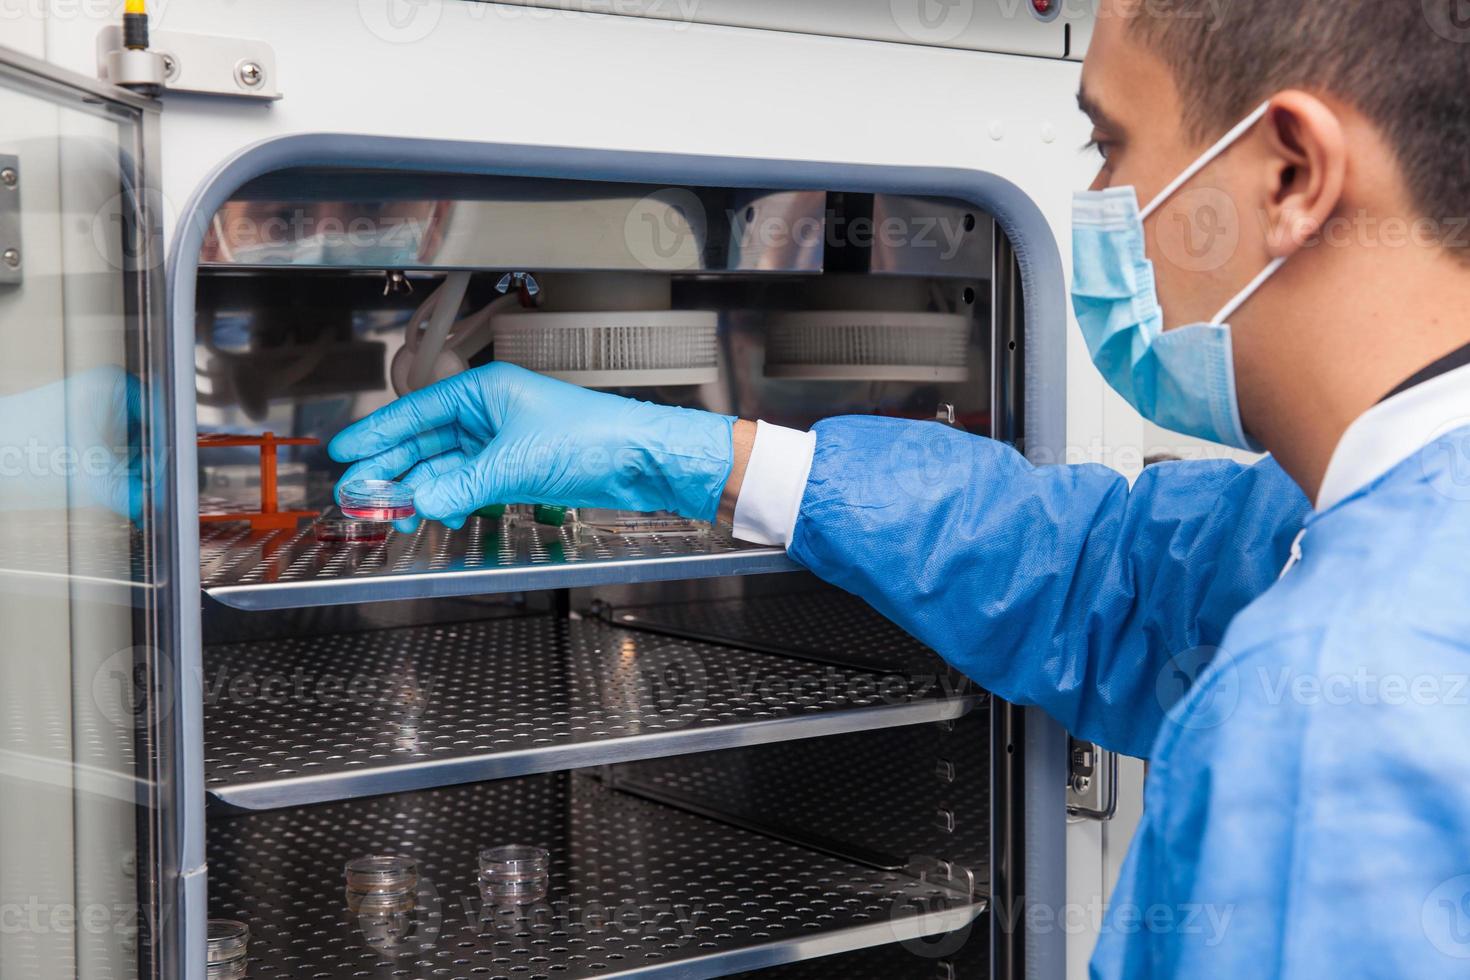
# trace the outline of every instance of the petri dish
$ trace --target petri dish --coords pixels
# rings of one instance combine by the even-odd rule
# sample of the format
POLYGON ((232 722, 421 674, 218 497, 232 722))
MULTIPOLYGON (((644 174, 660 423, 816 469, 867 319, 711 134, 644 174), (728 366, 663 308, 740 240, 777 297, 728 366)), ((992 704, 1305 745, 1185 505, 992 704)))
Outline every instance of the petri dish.
POLYGON ((386 540, 392 527, 390 523, 349 518, 334 508, 314 522, 313 528, 317 542, 325 544, 367 544, 378 543, 386 540))
POLYGON ((355 520, 350 517, 320 517, 312 528, 316 533, 316 538, 322 545, 371 545, 383 541, 387 541, 392 525, 376 520, 355 520))
POLYGON ((418 880, 417 862, 413 859, 399 855, 384 854, 359 857, 347 863, 344 869, 348 890, 362 894, 395 893, 413 889, 418 880))
POLYGON ((249 939, 249 928, 245 923, 234 920, 210 919, 207 925, 208 963, 212 965, 229 963, 246 958, 249 939))
POLYGON ((545 849, 526 845, 507 845, 482 850, 479 856, 482 879, 517 879, 546 877, 549 873, 550 855, 545 849))
POLYGON ((380 480, 354 480, 340 488, 337 495, 339 507, 345 516, 357 520, 376 522, 388 522, 413 517, 416 513, 412 489, 394 481, 380 480))
POLYGON ((482 899, 488 903, 501 906, 524 905, 544 900, 549 895, 549 877, 550 855, 545 849, 525 845, 508 845, 482 850, 479 855, 480 867, 479 883, 482 899))

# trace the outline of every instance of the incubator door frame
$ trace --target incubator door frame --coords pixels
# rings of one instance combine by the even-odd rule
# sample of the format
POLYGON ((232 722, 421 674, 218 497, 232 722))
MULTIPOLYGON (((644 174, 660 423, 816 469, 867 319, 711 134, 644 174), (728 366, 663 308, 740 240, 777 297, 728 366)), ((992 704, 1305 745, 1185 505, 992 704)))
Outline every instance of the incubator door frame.
MULTIPOLYGON (((75 495, 84 470, 64 470, 64 489, 48 507, 10 525, 17 532, 60 520, 53 562, 7 549, 0 561, 0 589, 12 598, 17 619, 7 631, 15 646, 52 606, 71 622, 54 645, 12 649, 16 676, 36 683, 16 695, 21 706, 57 702, 66 716, 55 752, 42 750, 13 723, 0 747, 0 775, 22 792, 5 805, 18 814, 59 793, 71 803, 51 808, 71 825, 71 851, 61 856, 36 853, 43 862, 66 864, 71 896, 52 909, 50 927, 69 935, 71 963, 47 962, 56 946, 32 962, 40 971, 70 969, 76 977, 129 975, 142 978, 181 977, 190 914, 205 912, 202 869, 187 860, 188 821, 177 764, 182 727, 171 711, 192 684, 180 671, 182 608, 177 569, 198 559, 181 551, 171 457, 177 434, 170 363, 173 343, 166 319, 158 102, 0 46, 0 92, 28 109, 25 120, 0 118, 0 150, 18 161, 0 180, 0 189, 19 196, 19 214, 9 233, 26 239, 5 262, 16 273, 4 285, 18 310, 48 310, 42 322, 8 323, 8 338, 45 344, 67 384, 93 360, 120 367, 137 382, 136 419, 131 411, 126 439, 141 485, 141 516, 97 521, 106 511, 75 495), (40 292, 43 303, 24 302, 27 288, 40 292), (104 908, 102 894, 127 901, 104 908), (116 184, 110 176, 111 154, 116 153, 116 184)), ((68 450, 78 408, 67 397, 63 415, 68 450)), ((6 835, 3 846, 39 852, 42 845, 6 835)))

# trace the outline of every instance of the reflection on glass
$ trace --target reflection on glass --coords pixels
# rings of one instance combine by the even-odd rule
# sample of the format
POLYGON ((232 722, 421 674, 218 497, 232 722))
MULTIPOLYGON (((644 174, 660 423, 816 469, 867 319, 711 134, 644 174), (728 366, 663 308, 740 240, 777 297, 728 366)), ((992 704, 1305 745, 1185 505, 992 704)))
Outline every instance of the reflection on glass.
POLYGON ((0 208, 19 214, 20 282, 0 285, 0 627, 0 800, 0 909, 12 912, 0 930, 0 977, 10 980, 129 978, 144 975, 153 935, 151 827, 154 784, 148 777, 159 704, 150 694, 159 680, 157 589, 152 588, 155 523, 144 490, 158 413, 149 411, 147 324, 141 305, 137 212, 138 115, 28 76, 0 71, 0 154, 14 158, 13 179, 0 182, 0 208))

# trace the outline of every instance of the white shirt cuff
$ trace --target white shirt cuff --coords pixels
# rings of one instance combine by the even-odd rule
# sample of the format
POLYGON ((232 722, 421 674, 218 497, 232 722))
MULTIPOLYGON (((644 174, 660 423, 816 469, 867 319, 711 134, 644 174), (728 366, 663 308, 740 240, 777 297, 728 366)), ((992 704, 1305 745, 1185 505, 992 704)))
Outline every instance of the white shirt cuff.
POLYGON ((762 421, 757 423, 757 432, 735 509, 733 531, 735 538, 753 543, 786 547, 790 545, 813 460, 816 442, 816 434, 769 424, 762 421))

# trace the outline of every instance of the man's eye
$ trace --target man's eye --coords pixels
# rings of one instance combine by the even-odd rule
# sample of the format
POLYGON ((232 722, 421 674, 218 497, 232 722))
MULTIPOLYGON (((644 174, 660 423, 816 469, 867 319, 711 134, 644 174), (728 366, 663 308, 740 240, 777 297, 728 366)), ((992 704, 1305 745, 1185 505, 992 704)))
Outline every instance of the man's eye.
POLYGON ((1104 140, 1093 136, 1083 147, 1084 152, 1091 151, 1096 151, 1103 160, 1107 161, 1114 145, 1113 141, 1104 140))

